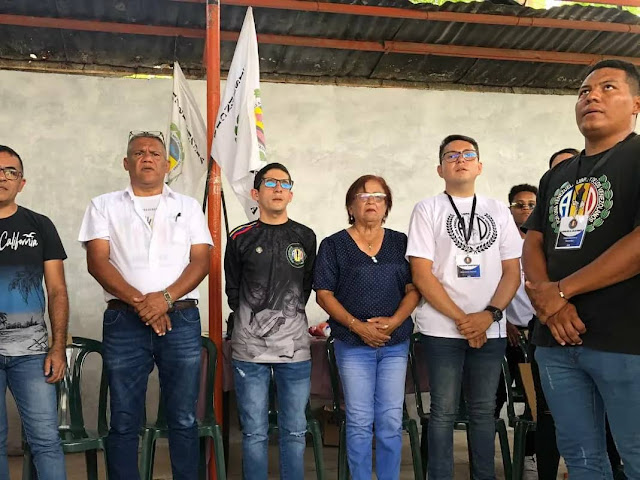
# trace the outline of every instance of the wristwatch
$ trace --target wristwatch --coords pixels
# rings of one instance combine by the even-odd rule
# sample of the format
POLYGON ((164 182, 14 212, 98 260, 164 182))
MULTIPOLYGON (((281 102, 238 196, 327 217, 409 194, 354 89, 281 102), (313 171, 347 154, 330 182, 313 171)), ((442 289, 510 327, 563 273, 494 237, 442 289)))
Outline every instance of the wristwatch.
POLYGON ((490 312, 493 318, 494 323, 495 322, 499 322, 503 317, 503 312, 499 308, 489 305, 483 310, 490 312))

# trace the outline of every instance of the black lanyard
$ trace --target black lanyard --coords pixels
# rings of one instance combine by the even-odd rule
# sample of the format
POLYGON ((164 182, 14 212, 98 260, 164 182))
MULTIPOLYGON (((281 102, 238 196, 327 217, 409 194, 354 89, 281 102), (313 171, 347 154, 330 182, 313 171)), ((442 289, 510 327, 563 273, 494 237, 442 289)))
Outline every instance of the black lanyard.
POLYGON ((474 193, 470 217, 468 232, 465 226, 464 220, 462 216, 456 206, 451 196, 446 192, 445 193, 449 200, 460 223, 462 228, 465 241, 465 244, 468 246, 469 241, 471 237, 473 228, 473 222, 475 217, 476 201, 476 196, 474 193))
MULTIPOLYGON (((580 153, 578 159, 576 173, 574 185, 575 199, 572 203, 575 208, 576 216, 582 207, 582 206, 586 192, 586 188, 583 183, 579 191, 578 188, 578 182, 580 175, 579 176, 584 151, 580 153)), ((620 147, 630 139, 637 135, 632 131, 624 140, 619 142, 605 153, 596 164, 592 166, 592 167, 586 175, 587 180, 592 176, 594 172, 603 166, 611 157, 615 152, 620 147)))

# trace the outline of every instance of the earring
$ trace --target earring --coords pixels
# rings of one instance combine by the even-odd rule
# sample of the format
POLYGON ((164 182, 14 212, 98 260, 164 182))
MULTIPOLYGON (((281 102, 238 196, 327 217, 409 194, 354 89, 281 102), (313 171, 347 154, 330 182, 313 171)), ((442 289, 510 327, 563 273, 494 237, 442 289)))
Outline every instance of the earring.
POLYGON ((351 224, 355 223, 355 217, 351 214, 349 214, 349 221, 351 224))

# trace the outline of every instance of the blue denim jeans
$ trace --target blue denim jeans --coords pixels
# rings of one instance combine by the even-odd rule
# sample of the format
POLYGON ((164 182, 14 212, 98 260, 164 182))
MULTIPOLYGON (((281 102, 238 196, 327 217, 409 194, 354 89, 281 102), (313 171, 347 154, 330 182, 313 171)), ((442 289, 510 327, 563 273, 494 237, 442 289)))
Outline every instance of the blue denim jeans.
POLYGON ((428 436, 429 447, 428 476, 430 480, 451 480, 453 476, 453 432, 459 404, 461 387, 463 388, 469 417, 469 437, 471 446, 472 466, 472 476, 474 480, 495 480, 494 458, 495 454, 495 422, 494 413, 497 387, 500 377, 502 360, 506 350, 506 338, 490 339, 479 349, 471 348, 466 339, 444 338, 423 335, 421 340, 424 344, 430 382, 431 408, 428 436))
POLYGON ((268 476, 268 431, 269 387, 272 369, 276 386, 280 453, 280 479, 285 480, 302 480, 304 476, 304 456, 307 429, 306 408, 309 398, 311 365, 311 361, 266 364, 233 360, 235 389, 243 437, 242 444, 242 456, 243 480, 266 480, 268 476))
POLYGON ((376 475, 379 480, 398 480, 400 472, 402 441, 402 420, 409 341, 394 345, 377 348, 366 346, 353 346, 335 339, 335 353, 344 395, 346 410, 346 423, 347 453, 350 473, 353 480, 370 480, 372 476, 372 447, 373 427, 375 423, 376 455, 376 475))
POLYGON ((598 351, 584 347, 536 347, 536 354, 543 390, 555 421, 558 449, 565 459, 571 480, 612 479, 612 472, 607 453, 605 427, 605 410, 608 417, 612 434, 623 462, 626 476, 631 480, 640 480, 640 415, 638 411, 640 404, 640 355, 635 355, 598 351))
POLYGON ((56 392, 55 385, 46 383, 44 372, 45 354, 9 357, 0 355, 0 479, 9 479, 9 471, 7 457, 7 443, 8 427, 6 407, 6 389, 8 385, 16 402, 29 446, 33 456, 33 460, 39 480, 66 480, 65 463, 58 432, 58 422, 56 392))
POLYGON ((107 309, 104 314, 103 333, 103 358, 109 381, 111 417, 107 446, 108 473, 110 480, 139 480, 137 460, 138 454, 138 437, 142 423, 148 379, 155 362, 158 367, 161 395, 164 402, 169 435, 169 447, 173 476, 177 480, 196 480, 198 475, 199 446, 196 419, 196 406, 199 389, 200 361, 201 356, 200 319, 198 309, 192 308, 169 313, 173 329, 160 337, 133 312, 107 309))

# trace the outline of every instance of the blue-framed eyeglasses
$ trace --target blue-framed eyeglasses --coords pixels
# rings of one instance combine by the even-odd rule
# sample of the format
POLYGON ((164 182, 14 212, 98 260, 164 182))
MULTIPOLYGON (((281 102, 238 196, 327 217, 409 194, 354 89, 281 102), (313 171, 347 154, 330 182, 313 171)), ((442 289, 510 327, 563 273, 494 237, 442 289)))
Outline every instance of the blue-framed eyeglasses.
POLYGON ((471 162, 478 158, 478 153, 473 150, 466 150, 461 152, 457 151, 453 151, 445 152, 442 157, 445 162, 452 163, 457 162, 461 155, 464 161, 471 162))
POLYGON ((262 178, 262 183, 268 188, 275 188, 278 183, 282 189, 287 190, 291 190, 293 186, 293 180, 287 179, 262 178))

